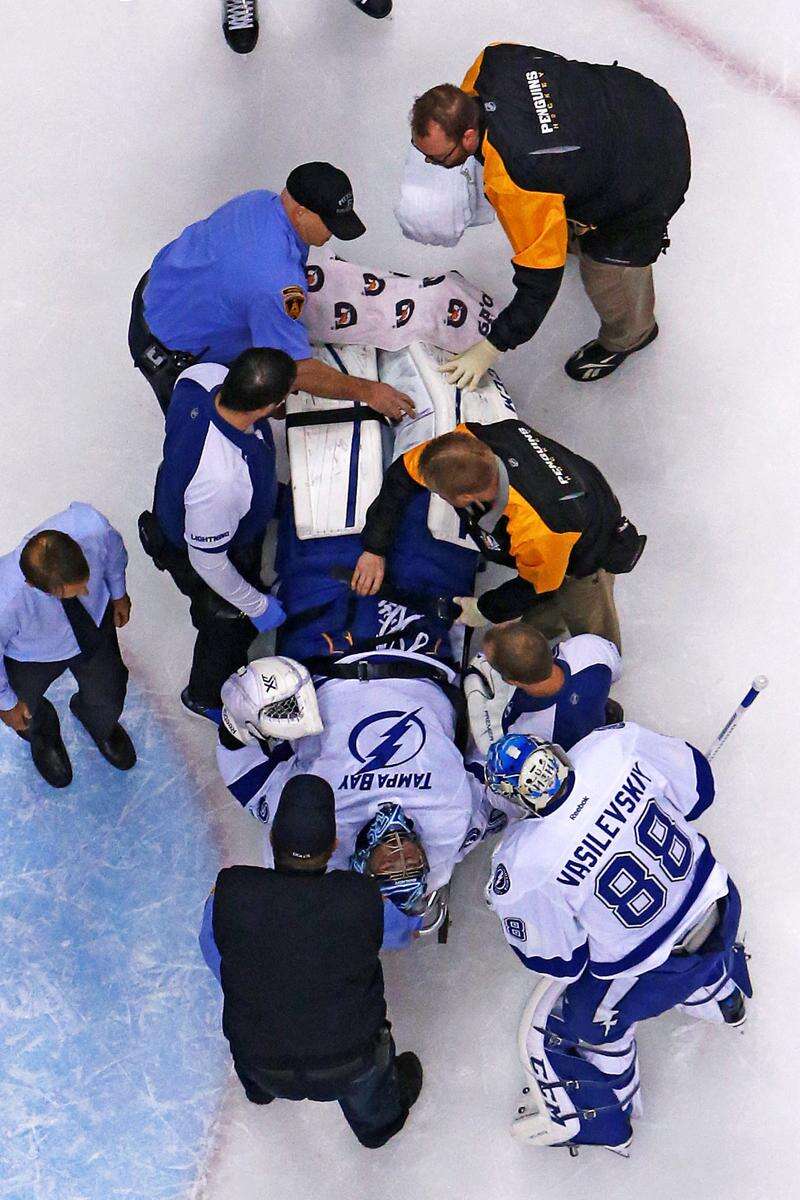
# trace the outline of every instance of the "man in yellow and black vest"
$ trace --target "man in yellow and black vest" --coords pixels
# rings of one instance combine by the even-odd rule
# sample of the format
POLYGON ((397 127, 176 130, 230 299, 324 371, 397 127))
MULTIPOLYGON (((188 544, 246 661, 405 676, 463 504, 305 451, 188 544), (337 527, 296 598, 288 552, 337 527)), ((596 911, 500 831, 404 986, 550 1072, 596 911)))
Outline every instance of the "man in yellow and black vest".
POLYGON ((462 609, 461 622, 474 627, 522 616, 549 637, 560 636, 566 627, 572 635, 594 633, 620 646, 619 626, 613 595, 614 575, 633 570, 646 540, 626 518, 613 491, 596 466, 514 418, 489 425, 466 423, 405 453, 387 470, 380 493, 368 510, 361 541, 365 549, 356 566, 351 585, 359 595, 375 594, 383 582, 385 558, 407 504, 423 488, 439 494, 458 511, 471 537, 486 558, 517 571, 517 576, 476 598, 454 597, 462 609))
POLYGON ((519 346, 535 334, 559 290, 568 248, 578 254, 583 285, 601 320, 599 334, 570 357, 564 369, 576 381, 592 381, 610 374, 631 354, 652 342, 658 333, 651 265, 668 244, 667 223, 683 202, 690 178, 689 143, 681 111, 665 90, 642 75, 622 67, 576 62, 546 50, 513 44, 493 44, 481 52, 460 86, 440 84, 417 98, 411 113, 412 141, 429 162, 452 169, 474 156, 483 163, 484 190, 513 247, 515 296, 495 319, 488 336, 441 368, 460 387, 473 387, 502 352, 519 346))

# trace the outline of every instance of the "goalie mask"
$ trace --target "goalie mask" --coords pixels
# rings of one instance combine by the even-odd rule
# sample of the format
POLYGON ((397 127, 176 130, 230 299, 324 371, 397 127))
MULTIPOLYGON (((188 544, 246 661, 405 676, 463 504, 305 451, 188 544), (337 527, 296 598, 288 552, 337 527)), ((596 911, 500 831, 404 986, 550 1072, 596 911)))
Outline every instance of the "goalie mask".
POLYGON ((228 678, 221 690, 223 724, 236 739, 244 744, 268 738, 295 740, 322 732, 323 728, 314 687, 307 669, 301 664, 289 658, 274 656, 254 660, 228 678))
POLYGON ((420 906, 426 894, 429 868, 428 860, 412 820, 408 818, 399 803, 385 802, 379 805, 376 815, 360 830, 350 865, 352 871, 375 877, 384 898, 389 899, 404 913, 413 915, 422 910, 420 906))
POLYGON ((491 790, 515 803, 530 815, 542 817, 553 802, 564 794, 573 775, 569 762, 561 750, 553 744, 531 735, 509 734, 492 743, 488 752, 485 771, 487 783, 491 790))

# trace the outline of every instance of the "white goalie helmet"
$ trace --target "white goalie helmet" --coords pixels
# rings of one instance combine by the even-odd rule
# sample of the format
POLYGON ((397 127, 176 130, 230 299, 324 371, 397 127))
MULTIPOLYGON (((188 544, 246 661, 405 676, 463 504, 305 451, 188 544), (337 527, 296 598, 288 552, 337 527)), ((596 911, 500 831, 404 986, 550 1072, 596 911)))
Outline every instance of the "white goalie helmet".
POLYGON ((223 724, 234 737, 244 744, 268 738, 295 740, 323 732, 323 727, 314 686, 308 671, 301 663, 286 657, 272 656, 255 660, 231 675, 221 689, 223 724))

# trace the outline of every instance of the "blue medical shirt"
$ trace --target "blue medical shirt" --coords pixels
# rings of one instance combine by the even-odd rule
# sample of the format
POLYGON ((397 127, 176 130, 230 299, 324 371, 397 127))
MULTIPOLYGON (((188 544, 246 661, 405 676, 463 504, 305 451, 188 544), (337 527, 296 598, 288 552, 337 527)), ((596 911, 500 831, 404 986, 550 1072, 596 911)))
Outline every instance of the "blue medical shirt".
POLYGON ((145 317, 151 330, 167 347, 200 355, 200 361, 228 364, 249 347, 271 347, 283 350, 296 360, 312 356, 308 336, 300 317, 307 290, 305 270, 309 247, 295 233, 277 194, 260 189, 236 197, 203 220, 187 227, 180 236, 161 250, 153 262, 144 296, 145 317))
POLYGON ((80 599, 98 626, 111 599, 119 599, 126 594, 125 572, 128 558, 122 538, 102 514, 87 503, 73 502, 68 509, 44 521, 33 530, 9 553, 0 557, 0 710, 13 708, 18 698, 9 684, 2 656, 21 661, 50 662, 66 660, 78 655, 80 650, 60 599, 27 584, 19 565, 21 551, 34 534, 45 529, 58 530, 67 534, 80 545, 89 566, 88 596, 80 599))
POLYGON ((275 508, 277 496, 274 443, 268 419, 259 420, 247 431, 240 431, 219 416, 214 400, 228 370, 218 364, 197 364, 182 374, 177 381, 167 415, 163 458, 155 488, 155 515, 167 539, 177 547, 187 546, 210 553, 221 553, 262 540, 275 508))

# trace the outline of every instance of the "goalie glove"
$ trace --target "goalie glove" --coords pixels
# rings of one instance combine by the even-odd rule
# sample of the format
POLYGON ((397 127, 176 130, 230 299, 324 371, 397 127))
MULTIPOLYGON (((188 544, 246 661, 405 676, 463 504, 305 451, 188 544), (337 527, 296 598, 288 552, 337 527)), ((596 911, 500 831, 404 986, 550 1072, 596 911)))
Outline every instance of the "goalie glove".
POLYGON ((464 693, 466 698, 472 737, 481 754, 485 757, 492 742, 502 737, 504 733, 502 717, 514 690, 489 663, 485 656, 479 652, 471 661, 464 678, 464 693))

